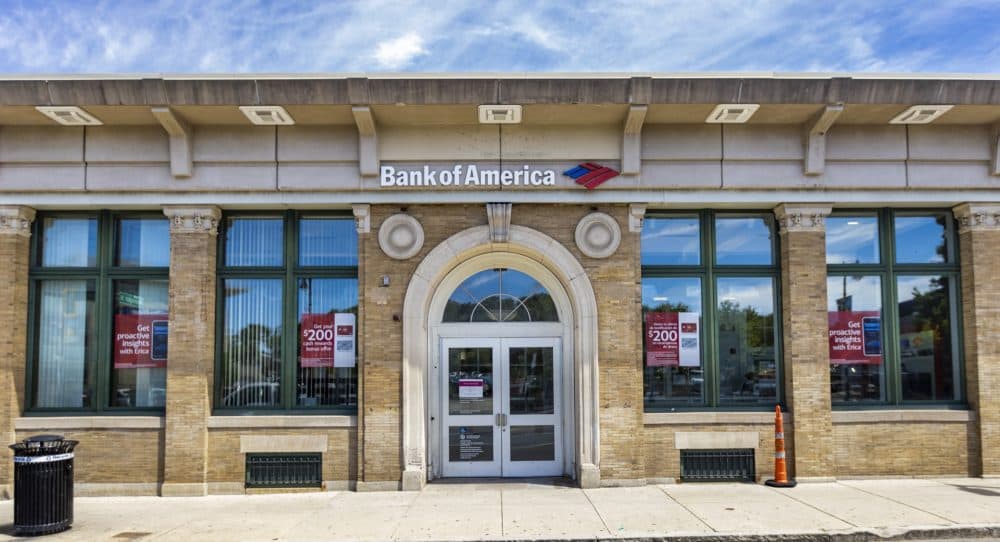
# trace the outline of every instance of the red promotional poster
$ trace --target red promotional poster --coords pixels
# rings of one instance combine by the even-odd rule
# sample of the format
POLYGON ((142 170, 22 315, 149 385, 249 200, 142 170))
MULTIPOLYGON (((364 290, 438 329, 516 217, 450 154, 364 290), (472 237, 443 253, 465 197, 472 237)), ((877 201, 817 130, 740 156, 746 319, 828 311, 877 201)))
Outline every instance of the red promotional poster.
POLYGON ((356 352, 355 341, 356 319, 353 313, 306 313, 301 316, 300 353, 300 363, 302 367, 311 368, 354 367, 356 363, 356 352))
POLYGON ((828 315, 829 329, 829 355, 831 364, 868 364, 877 365, 882 363, 882 340, 880 311, 830 311, 828 315))
POLYGON ((334 314, 303 314, 301 324, 300 353, 301 367, 334 367, 335 319, 334 314))
POLYGON ((689 312, 650 312, 645 315, 646 366, 673 366, 696 367, 700 365, 700 352, 698 326, 698 314, 689 312))
POLYGON ((167 359, 168 314, 117 314, 115 319, 113 362, 115 369, 157 368, 166 367, 167 359))

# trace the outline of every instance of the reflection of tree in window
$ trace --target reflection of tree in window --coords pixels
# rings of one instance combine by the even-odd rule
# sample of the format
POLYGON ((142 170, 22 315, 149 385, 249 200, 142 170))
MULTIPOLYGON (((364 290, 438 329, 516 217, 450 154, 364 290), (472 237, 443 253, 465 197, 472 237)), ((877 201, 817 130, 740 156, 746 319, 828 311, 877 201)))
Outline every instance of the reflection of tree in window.
POLYGON ((443 322, 528 322, 537 321, 554 322, 558 321, 558 314, 551 296, 545 288, 530 276, 515 270, 499 268, 482 271, 473 275, 461 283, 452 294, 445 306, 443 322))
POLYGON ((910 293, 911 299, 899 301, 901 372, 903 379, 903 392, 906 399, 951 399, 953 383, 950 336, 951 322, 948 276, 927 277, 926 288, 913 287, 910 293))
POLYGON ((730 300, 724 300, 719 303, 718 314, 719 346, 721 381, 721 386, 723 393, 727 392, 733 396, 774 397, 776 392, 774 350, 773 314, 762 315, 752 306, 743 307, 737 302, 730 300))

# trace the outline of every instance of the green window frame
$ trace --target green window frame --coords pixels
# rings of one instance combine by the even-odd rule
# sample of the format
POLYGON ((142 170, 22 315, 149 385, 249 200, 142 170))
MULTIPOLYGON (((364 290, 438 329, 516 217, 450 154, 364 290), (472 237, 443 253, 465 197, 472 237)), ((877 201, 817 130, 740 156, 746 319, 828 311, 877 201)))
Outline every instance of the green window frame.
POLYGON ((934 209, 920 209, 871 208, 867 209, 835 209, 830 218, 874 217, 878 228, 878 262, 858 263, 827 263, 828 284, 843 284, 842 297, 846 297, 847 287, 858 278, 877 277, 881 284, 881 331, 883 384, 882 399, 838 399, 836 390, 846 382, 849 387, 851 383, 845 379, 838 385, 835 372, 846 366, 830 364, 832 405, 837 410, 896 408, 967 408, 966 401, 961 289, 960 248, 956 222, 950 210, 934 209), (955 396, 950 399, 917 400, 904 398, 905 361, 901 339, 899 278, 931 276, 948 278, 948 310, 951 356, 955 357, 951 386, 955 396), (909 217, 938 217, 943 223, 945 246, 942 262, 908 263, 897 262, 897 240, 896 219, 909 217))
MULTIPOLYGON (((164 406, 130 406, 112 405, 113 320, 115 313, 115 282, 120 281, 153 280, 167 282, 169 277, 169 267, 163 266, 151 267, 121 266, 115 261, 118 244, 117 221, 125 219, 157 219, 168 225, 168 220, 162 213, 145 211, 99 211, 39 212, 33 224, 30 253, 28 307, 28 342, 26 352, 26 392, 25 415, 104 415, 148 413, 162 415, 164 406), (39 361, 40 314, 39 305, 43 282, 56 280, 84 280, 93 284, 93 309, 90 314, 93 348, 87 347, 83 371, 91 376, 84 381, 84 392, 89 393, 89 405, 78 407, 38 407, 39 361), (47 219, 94 219, 96 223, 96 260, 94 266, 68 267, 42 266, 43 225, 47 219)), ((169 244, 162 249, 167 251, 169 262, 169 244)))
MULTIPOLYGON (((354 279, 356 292, 359 286, 358 261, 357 252, 353 265, 300 265, 299 257, 300 237, 300 219, 326 219, 350 222, 352 235, 357 236, 352 213, 348 211, 301 211, 289 210, 282 212, 267 211, 225 212, 219 225, 217 270, 215 383, 213 393, 213 409, 215 413, 235 415, 273 415, 277 413, 302 414, 356 414, 359 389, 360 349, 356 348, 360 341, 359 321, 355 325, 355 346, 356 366, 350 369, 348 396, 354 396, 353 404, 338 406, 309 406, 297 404, 299 327, 298 290, 305 284, 311 284, 312 279, 354 279), (225 404, 224 398, 234 393, 223 389, 224 342, 226 338, 226 280, 271 279, 279 282, 283 302, 280 308, 280 380, 275 387, 281 398, 276 405, 233 406, 225 404), (282 266, 227 265, 226 243, 231 220, 242 218, 281 219, 283 244, 281 248, 282 266)), ((355 297, 351 312, 358 316, 359 297, 355 297)))
MULTIPOLYGON (((781 312, 780 295, 780 248, 776 222, 773 213, 756 210, 749 211, 680 210, 667 212, 647 212, 644 236, 651 221, 664 218, 697 218, 699 233, 699 263, 641 265, 643 285, 648 279, 667 278, 691 278, 700 280, 701 324, 701 365, 703 390, 699 401, 655 401, 651 390, 658 378, 674 378, 669 375, 658 374, 663 368, 646 366, 646 308, 644 303, 641 342, 643 350, 643 379, 644 411, 649 412, 665 412, 681 410, 708 410, 712 409, 762 411, 773 410, 775 404, 783 404, 783 388, 781 312), (771 283, 772 330, 773 350, 773 400, 767 399, 751 404, 743 404, 723 396, 720 338, 719 280, 738 279, 769 279, 771 283), (719 264, 716 219, 747 218, 762 219, 769 231, 770 261, 766 263, 744 264, 719 264)), ((770 390, 763 392, 770 398, 770 390)), ((644 249, 649 244, 644 241, 644 249)))

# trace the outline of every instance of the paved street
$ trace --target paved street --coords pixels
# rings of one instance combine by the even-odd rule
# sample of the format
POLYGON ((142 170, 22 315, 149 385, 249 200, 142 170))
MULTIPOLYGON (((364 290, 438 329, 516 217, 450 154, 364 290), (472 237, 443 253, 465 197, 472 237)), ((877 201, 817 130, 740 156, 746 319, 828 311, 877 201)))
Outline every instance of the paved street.
MULTIPOLYGON (((1000 535, 1000 479, 898 480, 862 480, 803 485, 782 490, 751 484, 686 484, 585 490, 549 484, 516 482, 431 484, 421 493, 386 492, 374 493, 337 492, 189 498, 77 498, 74 529, 45 539, 54 541, 133 540, 534 540, 657 539, 673 535, 699 539, 767 539, 782 535, 808 535, 811 540, 858 540, 899 537, 964 539, 1000 535)), ((11 500, 0 502, 0 540, 11 539, 13 506, 11 500)))

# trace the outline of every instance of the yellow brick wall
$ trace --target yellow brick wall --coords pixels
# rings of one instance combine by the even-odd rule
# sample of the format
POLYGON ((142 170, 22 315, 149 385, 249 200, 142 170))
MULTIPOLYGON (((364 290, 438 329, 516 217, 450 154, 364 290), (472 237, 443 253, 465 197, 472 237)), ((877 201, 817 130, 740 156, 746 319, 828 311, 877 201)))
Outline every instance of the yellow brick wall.
POLYGON ((961 260, 962 303, 964 332, 966 387, 971 408, 977 410, 979 443, 982 454, 971 473, 977 474, 1000 475, 1000 230, 966 231, 960 235, 961 260))
POLYGON ((832 461, 831 408, 828 348, 827 337, 828 331, 825 254, 825 231, 796 231, 792 229, 781 232, 781 291, 785 404, 793 415, 795 439, 786 440, 786 450, 794 451, 795 461, 788 461, 790 473, 800 477, 825 478, 833 475, 831 468, 832 461))
POLYGON ((883 423, 834 423, 834 445, 835 475, 841 478, 875 476, 968 476, 974 473, 974 466, 979 451, 975 442, 975 426, 970 423, 883 423))
POLYGON ((6 446, 14 441, 14 420, 23 411, 24 395, 25 349, 26 345, 29 237, 6 233, 0 235, 0 287, 0 354, 0 498, 4 498, 12 482, 12 454, 6 446))
MULTIPOLYGON (((692 424, 646 425, 642 445, 645 458, 646 477, 651 479, 664 478, 680 479, 680 451, 675 448, 675 433, 682 432, 740 432, 755 431, 759 432, 758 448, 755 452, 755 468, 758 481, 774 477, 774 423, 767 424, 722 424, 698 425, 692 424)), ((786 439, 790 439, 794 434, 787 423, 785 429, 786 439)), ((793 453, 789 451, 787 456, 789 464, 794 460, 793 453)))
POLYGON ((68 439, 80 441, 75 450, 74 467, 74 481, 81 483, 123 484, 142 483, 156 483, 162 481, 164 440, 163 431, 154 429, 90 430, 45 430, 19 431, 16 438, 21 439, 44 433, 55 433, 63 435, 68 439))
POLYGON ((322 457, 322 476, 324 481, 345 481, 357 479, 357 434, 355 428, 339 428, 327 430, 307 429, 257 429, 253 430, 239 429, 213 429, 209 431, 208 446, 209 461, 207 478, 209 483, 245 483, 245 455, 240 452, 240 435, 299 436, 313 436, 321 434, 328 438, 328 446, 322 457))
MULTIPOLYGON (((622 244, 615 256, 602 260, 586 258, 576 248, 574 236, 578 221, 593 210, 590 206, 566 205, 519 205, 513 205, 512 224, 533 228, 555 238, 579 259, 592 282, 599 307, 599 336, 602 468, 603 478, 639 478, 644 475, 643 456, 637 438, 642 432, 642 396, 638 246, 639 235, 628 232, 627 210, 626 206, 603 206, 597 209, 611 214, 618 222, 623 234, 622 244)), ((465 229, 487 223, 484 205, 409 205, 405 212, 421 222, 425 238, 423 249, 411 259, 400 261, 389 259, 378 246, 377 229, 388 216, 403 211, 397 206, 372 206, 372 233, 361 239, 365 273, 362 278, 365 301, 360 333, 365 354, 362 366, 363 402, 359 413, 361 460, 359 477, 365 481, 398 481, 402 469, 401 446, 401 377, 402 323, 393 317, 402 315, 403 301, 410 276, 428 252, 449 237, 465 229), (372 301, 376 295, 388 295, 388 303, 383 305, 372 301), (390 276, 390 288, 381 288, 382 275, 390 276)))

